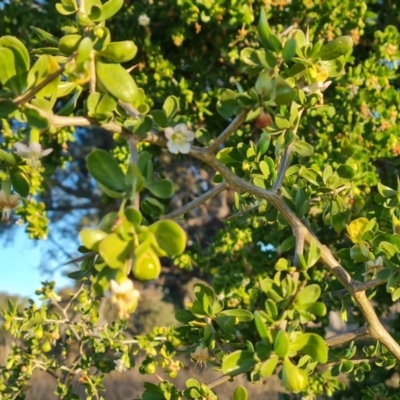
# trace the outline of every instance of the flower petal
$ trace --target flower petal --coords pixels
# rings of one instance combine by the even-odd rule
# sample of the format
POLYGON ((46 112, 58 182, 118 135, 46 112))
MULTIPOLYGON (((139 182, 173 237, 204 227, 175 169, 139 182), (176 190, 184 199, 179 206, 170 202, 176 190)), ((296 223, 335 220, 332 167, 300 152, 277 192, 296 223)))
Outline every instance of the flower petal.
POLYGON ((191 146, 190 143, 186 142, 188 143, 186 143, 179 145, 178 151, 183 154, 188 154, 190 151, 191 146))
POLYGON ((23 143, 19 143, 21 142, 13 144, 15 149, 16 149, 17 153, 20 157, 25 157, 30 154, 30 149, 23 143))
POLYGON ((110 280, 110 289, 112 293, 120 293, 120 285, 114 280, 110 280))
POLYGON ((180 146, 170 140, 170 141, 167 142, 167 146, 169 151, 174 154, 178 154, 180 146))
POLYGON ((48 148, 48 149, 43 150, 41 154, 41 157, 47 156, 49 154, 54 150, 52 148, 48 148))
POLYGON ((172 127, 168 127, 166 128, 165 128, 164 132, 167 139, 171 139, 173 134, 175 133, 173 128, 172 127))
POLYGON ((186 135, 187 141, 193 141, 195 137, 195 133, 189 130, 188 129, 186 135))

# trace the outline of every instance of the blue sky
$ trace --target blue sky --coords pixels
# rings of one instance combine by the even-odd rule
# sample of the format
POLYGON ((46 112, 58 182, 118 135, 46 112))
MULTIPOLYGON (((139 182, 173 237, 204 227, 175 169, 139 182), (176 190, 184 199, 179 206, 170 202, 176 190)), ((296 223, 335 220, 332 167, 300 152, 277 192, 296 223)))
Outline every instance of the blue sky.
MULTIPOLYGON (((41 281, 48 280, 55 280, 57 284, 57 288, 71 284, 71 280, 62 276, 63 267, 58 269, 53 276, 46 274, 39 270, 39 266, 44 257, 46 257, 46 249, 48 245, 46 241, 39 241, 37 242, 30 240, 22 227, 15 227, 12 235, 14 240, 5 243, 5 239, 0 237, 0 292, 6 292, 10 294, 15 294, 27 297, 35 297, 35 292, 41 285, 41 281)), ((54 268, 67 261, 63 254, 58 260, 49 260, 48 267, 54 268)))

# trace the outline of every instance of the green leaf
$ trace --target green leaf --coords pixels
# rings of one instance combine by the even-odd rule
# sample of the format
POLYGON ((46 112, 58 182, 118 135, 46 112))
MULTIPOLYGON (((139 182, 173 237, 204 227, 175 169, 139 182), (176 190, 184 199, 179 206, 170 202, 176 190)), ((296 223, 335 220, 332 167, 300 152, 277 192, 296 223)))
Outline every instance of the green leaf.
POLYGON ((247 322, 252 321, 254 317, 252 313, 249 311, 242 309, 232 309, 230 310, 226 310, 219 313, 219 316, 228 316, 236 318, 239 322, 247 322))
POLYGON ((150 114, 153 118, 153 119, 157 126, 161 128, 165 128, 167 126, 168 122, 168 118, 166 113, 165 110, 154 110, 150 112, 150 114))
POLYGON ((125 176, 114 157, 106 151, 101 149, 94 149, 87 157, 87 166, 90 173, 94 178, 97 181, 106 187, 110 189, 118 192, 122 192, 126 190, 125 181, 125 176))
POLYGON ((131 206, 127 207, 126 207, 124 211, 124 214, 126 218, 132 225, 136 226, 140 226, 140 223, 141 225, 143 219, 142 215, 139 210, 131 206))
POLYGON ((354 243, 358 243, 362 241, 362 235, 366 226, 367 225, 369 221, 366 217, 361 217, 357 219, 352 221, 349 225, 346 225, 347 230, 350 240, 354 243))
POLYGON ((181 309, 183 310, 177 310, 175 313, 175 318, 177 321, 182 323, 185 324, 195 319, 195 318, 192 312, 189 310, 181 309))
POLYGON ((280 357, 284 357, 288 354, 289 348, 289 339, 287 333, 283 330, 279 330, 275 338, 274 345, 274 352, 280 357))
POLYGON ((316 302, 318 298, 319 298, 321 293, 321 289, 319 285, 317 284, 312 284, 307 286, 299 293, 298 294, 296 298, 296 303, 300 308, 304 308, 304 306, 307 306, 312 303, 316 302))
POLYGON ((6 35, 1 37, 0 38, 0 47, 8 48, 13 51, 15 57, 18 63, 21 67, 21 71, 25 72, 29 70, 30 66, 30 58, 29 53, 26 47, 20 40, 13 36, 6 35))
POLYGON ((166 199, 171 197, 174 193, 174 186, 172 182, 168 179, 161 179, 163 180, 155 181, 147 181, 145 185, 146 189, 147 189, 155 196, 159 198, 166 199))
POLYGON ((5 86, 8 87, 17 93, 20 93, 20 88, 17 86, 15 86, 15 80, 13 80, 17 75, 17 71, 15 63, 16 63, 13 51, 7 48, 0 48, 0 83, 5 86))
POLYGON ((310 356, 315 360, 321 363, 326 363, 328 358, 328 347, 326 343, 322 337, 316 334, 312 333, 303 334, 290 344, 290 349, 294 350, 302 354, 306 354, 310 356))
POLYGON ((322 60, 332 60, 338 58, 343 55, 347 53, 351 50, 353 46, 353 42, 350 36, 341 36, 323 45, 318 55, 322 60))
POLYGON ((349 180, 353 178, 355 175, 356 174, 354 170, 351 166, 347 165, 340 165, 336 171, 339 177, 343 179, 349 180))
POLYGON ((124 0, 110 0, 103 4, 102 5, 102 9, 101 18, 100 16, 98 20, 94 20, 97 22, 105 20, 110 18, 113 16, 120 10, 124 3, 124 0))
POLYGON ((20 171, 14 169, 9 172, 11 180, 12 185, 15 191, 22 197, 27 197, 29 193, 30 189, 29 183, 27 178, 25 174, 20 171))
POLYGON ((300 141, 295 142, 293 148, 294 152, 298 154, 303 157, 307 157, 311 156, 314 152, 314 148, 309 144, 303 141, 299 140, 300 141))
POLYGON ((265 342, 269 343, 270 341, 270 336, 264 321, 263 320, 259 311, 255 311, 254 314, 254 316, 256 328, 261 339, 265 342))
POLYGON ((25 108, 23 112, 26 118, 26 121, 29 127, 34 128, 32 127, 39 129, 39 130, 43 130, 47 129, 49 125, 49 121, 45 118, 41 116, 37 110, 25 108))
POLYGON ((295 39, 296 38, 291 38, 287 40, 282 51, 282 55, 285 61, 285 62, 289 62, 295 56, 297 47, 297 43, 295 39))
POLYGON ((277 116, 276 114, 274 121, 276 125, 279 129, 286 129, 291 127, 291 125, 289 121, 284 117, 278 114, 277 116))
POLYGON ((222 371, 224 375, 235 376, 249 371, 253 368, 256 363, 253 352, 244 350, 238 350, 224 357, 222 361, 222 371))
POLYGON ((170 119, 174 117, 176 113, 179 109, 179 101, 177 97, 173 96, 168 96, 170 97, 167 97, 164 103, 162 108, 166 115, 168 119, 170 119))
POLYGON ((115 233, 111 233, 100 242, 98 249, 100 255, 108 266, 113 269, 118 269, 124 267, 127 260, 132 253, 133 248, 132 246, 132 242, 128 242, 122 239, 121 239, 119 235, 115 233))
POLYGON ((300 368, 299 368, 292 363, 288 357, 285 358, 282 370, 282 383, 285 389, 291 392, 297 393, 302 390, 307 386, 308 382, 308 376, 306 372, 300 368))
POLYGON ((14 166, 16 163, 15 157, 13 153, 9 153, 2 149, 0 149, 0 161, 2 161, 6 163, 10 166, 14 166))
POLYGON ((233 400, 248 400, 248 394, 246 389, 242 386, 238 386, 234 391, 233 400))
POLYGON ((159 218, 164 212, 164 206, 156 199, 148 197, 141 204, 141 205, 143 212, 153 217, 154 218, 159 218))
POLYGON ((38 35, 40 39, 41 39, 50 43, 48 44, 58 47, 59 42, 59 38, 56 37, 50 33, 40 28, 34 26, 30 26, 30 29, 38 35))
POLYGON ((153 121, 151 117, 149 116, 142 116, 137 120, 136 121, 130 120, 126 120, 123 125, 133 133, 137 135, 144 135, 151 131, 151 130, 153 126, 153 121))
POLYGON ((132 77, 120 64, 106 63, 99 60, 96 63, 96 68, 97 82, 100 89, 101 90, 109 93, 118 99, 129 103, 133 103, 138 92, 137 85, 132 77))
POLYGON ((277 365, 279 361, 279 357, 275 355, 273 355, 261 365, 260 372, 261 377, 265 378, 271 376, 275 370, 277 365))
POLYGON ((101 230, 97 229, 83 229, 79 232, 79 236, 83 245, 84 245, 86 249, 91 250, 97 252, 98 250, 99 244, 104 238, 108 236, 107 233, 101 230))
POLYGON ((12 114, 18 109, 18 106, 12 101, 8 99, 0 99, 0 118, 11 118, 12 114))
POLYGON ((160 220, 150 226, 149 229, 155 236, 157 240, 159 247, 165 251, 168 255, 172 256, 176 256, 182 254, 185 249, 187 239, 185 231, 175 222, 171 220, 160 220))
POLYGON ((307 268, 309 268, 313 266, 319 259, 321 255, 321 251, 317 244, 316 240, 313 238, 311 241, 307 257, 307 268))

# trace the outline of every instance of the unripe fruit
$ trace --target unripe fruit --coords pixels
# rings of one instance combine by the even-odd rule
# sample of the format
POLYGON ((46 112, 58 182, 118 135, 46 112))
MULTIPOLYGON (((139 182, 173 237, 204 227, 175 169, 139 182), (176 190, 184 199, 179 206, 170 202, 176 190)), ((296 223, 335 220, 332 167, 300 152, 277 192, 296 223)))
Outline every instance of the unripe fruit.
POLYGON ((49 341, 45 341, 41 346, 41 349, 43 353, 47 353, 51 351, 51 345, 49 341))
POLYGON ((154 362, 151 362, 149 363, 144 366, 144 370, 146 374, 150 374, 150 375, 155 373, 156 371, 156 366, 154 362))
POLYGON ((33 337, 37 339, 41 339, 43 337, 43 333, 44 334, 42 325, 38 325, 34 330, 33 333, 33 337))
POLYGON ((170 371, 169 374, 168 374, 170 378, 175 379, 178 375, 177 371, 170 371))
POLYGON ((140 255, 136 258, 133 270, 133 274, 136 279, 145 281, 155 279, 158 277, 161 271, 161 265, 158 257, 151 251, 147 251, 140 255))

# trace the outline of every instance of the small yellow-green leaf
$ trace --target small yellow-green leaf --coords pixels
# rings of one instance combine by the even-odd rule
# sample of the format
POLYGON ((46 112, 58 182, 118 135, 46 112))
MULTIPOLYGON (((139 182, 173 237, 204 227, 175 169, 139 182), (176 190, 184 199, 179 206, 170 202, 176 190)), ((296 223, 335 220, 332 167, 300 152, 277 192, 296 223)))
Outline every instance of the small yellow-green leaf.
POLYGON ((154 234, 157 240, 158 246, 171 256, 176 256, 182 254, 185 249, 187 240, 185 231, 175 222, 171 220, 160 220, 153 224, 149 227, 150 231, 154 234))
POLYGON ((285 357, 283 366, 282 371, 282 383, 284 388, 290 392, 296 393, 306 388, 308 381, 308 376, 306 372, 293 364, 288 357, 285 357))
POLYGON ((81 240, 83 245, 89 250, 98 251, 98 247, 100 242, 106 237, 107 237, 107 233, 101 230, 97 229, 82 229, 79 234, 81 240))
POLYGON ((256 363, 253 352, 244 350, 238 350, 224 357, 222 363, 222 370, 223 374, 233 376, 241 374, 249 371, 253 368, 256 363))
POLYGON ((260 373, 261 377, 265 378, 271 376, 273 373, 274 372, 279 360, 279 357, 275 355, 273 355, 267 360, 263 363, 260 369, 260 373))
POLYGON ((362 235, 365 227, 368 223, 369 221, 366 217, 362 217, 353 221, 348 225, 346 225, 347 229, 348 235, 351 241, 356 244, 362 241, 362 235))
POLYGON ((275 338, 274 345, 274 351, 279 357, 283 357, 287 355, 289 350, 289 341, 287 333, 283 330, 279 330, 275 338))
POLYGON ((310 356, 315 360, 321 363, 326 363, 328 358, 328 347, 326 343, 322 337, 316 334, 312 333, 305 333, 298 337, 295 341, 290 344, 290 349, 294 350, 302 354, 306 354, 310 356))
POLYGON ((132 251, 132 242, 128 242, 122 239, 121 239, 119 235, 115 233, 111 233, 100 242, 98 250, 100 255, 108 266, 113 269, 116 269, 124 267, 126 262, 131 255, 132 251))

